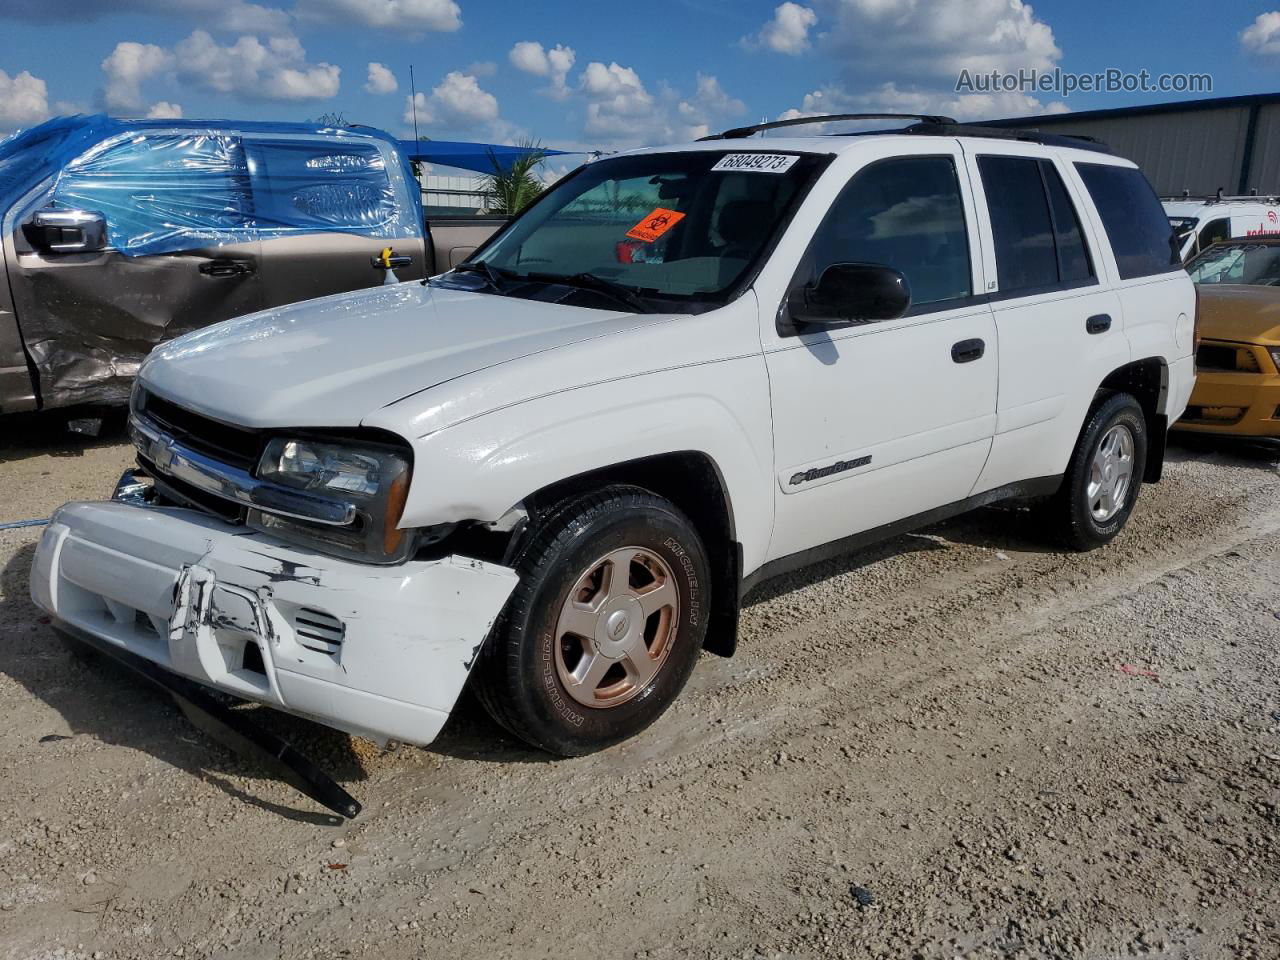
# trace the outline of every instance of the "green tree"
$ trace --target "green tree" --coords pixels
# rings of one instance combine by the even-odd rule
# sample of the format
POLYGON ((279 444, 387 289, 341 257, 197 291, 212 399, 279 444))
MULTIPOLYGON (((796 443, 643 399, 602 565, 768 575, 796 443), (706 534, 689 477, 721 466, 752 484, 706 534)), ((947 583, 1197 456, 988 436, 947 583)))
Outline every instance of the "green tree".
POLYGON ((489 156, 494 171, 483 179, 481 186, 487 213, 514 215, 539 196, 545 187, 533 170, 547 156, 540 143, 531 139, 521 140, 517 145, 528 151, 513 162, 509 169, 505 169, 491 151, 489 156))

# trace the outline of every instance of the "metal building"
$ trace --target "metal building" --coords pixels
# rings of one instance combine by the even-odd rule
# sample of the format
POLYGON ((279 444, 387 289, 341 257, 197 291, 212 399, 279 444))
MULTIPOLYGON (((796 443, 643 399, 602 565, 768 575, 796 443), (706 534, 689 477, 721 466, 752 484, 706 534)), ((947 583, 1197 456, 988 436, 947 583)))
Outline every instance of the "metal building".
POLYGON ((1161 196, 1175 196, 1187 191, 1193 196, 1211 196, 1220 188, 1227 194, 1280 195, 1280 92, 992 121, 990 125, 1033 129, 1047 132, 1090 136, 1106 143, 1117 153, 1138 162, 1161 196))

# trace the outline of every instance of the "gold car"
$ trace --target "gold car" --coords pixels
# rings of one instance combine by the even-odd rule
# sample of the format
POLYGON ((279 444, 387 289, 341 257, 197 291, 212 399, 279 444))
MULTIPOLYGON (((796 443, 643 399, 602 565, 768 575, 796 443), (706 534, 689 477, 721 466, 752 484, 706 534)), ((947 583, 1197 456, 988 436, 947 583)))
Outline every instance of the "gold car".
POLYGON ((1280 237, 1243 237, 1214 244, 1187 265, 1198 292, 1200 342, 1197 352, 1197 381, 1183 418, 1175 425, 1176 429, 1280 444, 1280 237))

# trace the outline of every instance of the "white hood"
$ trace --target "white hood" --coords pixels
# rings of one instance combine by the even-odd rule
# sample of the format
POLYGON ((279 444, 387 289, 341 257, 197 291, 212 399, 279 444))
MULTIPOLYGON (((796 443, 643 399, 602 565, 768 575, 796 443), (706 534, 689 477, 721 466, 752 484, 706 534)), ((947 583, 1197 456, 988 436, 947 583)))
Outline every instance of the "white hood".
POLYGON ((144 386, 168 399, 212 417, 251 428, 295 426, 314 427, 357 427, 369 413, 407 396, 461 376, 581 340, 617 333, 660 319, 652 315, 634 315, 406 283, 325 298, 250 315, 202 329, 156 348, 139 374, 144 386))

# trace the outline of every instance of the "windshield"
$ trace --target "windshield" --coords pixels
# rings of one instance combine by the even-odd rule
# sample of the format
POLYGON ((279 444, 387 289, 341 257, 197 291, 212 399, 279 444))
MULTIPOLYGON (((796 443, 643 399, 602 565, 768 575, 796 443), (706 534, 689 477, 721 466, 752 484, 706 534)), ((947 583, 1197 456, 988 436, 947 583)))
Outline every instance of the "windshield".
POLYGON ((1280 244, 1251 243, 1241 244, 1217 245, 1202 253, 1187 266, 1194 283, 1199 284, 1234 284, 1268 286, 1280 286, 1280 244))
POLYGON ((693 151, 612 158, 590 164, 552 189, 474 259, 484 265, 490 292, 521 296, 527 280, 543 284, 561 280, 588 287, 598 295, 630 296, 633 301, 668 300, 715 305, 728 301, 767 249, 818 172, 829 162, 829 156, 718 151, 693 151))
POLYGON ((1190 237, 1194 232, 1195 228, 1200 221, 1196 218, 1190 217, 1169 217, 1168 219, 1173 231, 1180 241, 1184 241, 1190 237))

